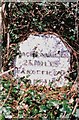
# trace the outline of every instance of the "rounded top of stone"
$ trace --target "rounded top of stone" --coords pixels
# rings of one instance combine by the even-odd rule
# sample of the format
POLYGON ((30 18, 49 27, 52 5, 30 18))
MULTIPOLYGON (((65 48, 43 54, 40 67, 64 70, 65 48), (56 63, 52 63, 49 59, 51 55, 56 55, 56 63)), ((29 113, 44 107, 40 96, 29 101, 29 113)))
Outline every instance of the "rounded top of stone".
MULTIPOLYGON (((43 32, 43 33, 34 32, 32 33, 28 36, 27 40, 20 42, 20 49, 22 44, 25 44, 29 40, 30 43, 29 44, 32 42, 33 45, 33 40, 36 40, 37 38, 38 40, 42 38, 47 40, 48 39, 48 40, 51 40, 51 39, 54 40, 53 46, 55 45, 55 42, 59 41, 58 42, 62 42, 63 46, 65 46, 68 51, 69 52, 71 53, 72 51, 71 47, 69 45, 61 36, 53 32, 43 32), (39 38, 40 37, 40 38, 39 38), (39 39, 38 38, 39 38, 39 39)), ((22 48, 22 51, 24 48, 22 48)), ((35 42, 35 41, 34 42, 35 42)))
POLYGON ((37 81, 40 80, 40 83, 38 84, 47 84, 52 83, 53 86, 58 87, 56 86, 60 87, 66 84, 68 80, 65 80, 65 77, 68 73, 69 68, 70 70, 70 53, 66 46, 63 42, 61 37, 55 33, 31 33, 28 38, 24 41, 19 44, 20 47, 19 48, 21 55, 20 57, 19 54, 16 58, 16 64, 15 62, 17 69, 18 67, 18 71, 17 71, 15 76, 18 77, 22 77, 28 75, 30 75, 29 78, 30 79, 32 84, 37 84, 37 81))

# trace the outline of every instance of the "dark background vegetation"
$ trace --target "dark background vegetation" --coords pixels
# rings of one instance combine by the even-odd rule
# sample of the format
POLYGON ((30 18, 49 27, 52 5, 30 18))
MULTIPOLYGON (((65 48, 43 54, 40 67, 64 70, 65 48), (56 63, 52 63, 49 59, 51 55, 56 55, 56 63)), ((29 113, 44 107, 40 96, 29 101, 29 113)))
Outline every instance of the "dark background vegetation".
MULTIPOLYGON (((22 41, 26 40, 30 33, 35 32, 35 31, 39 33, 48 32, 55 32, 65 39, 70 46, 76 51, 75 53, 79 52, 79 31, 78 33, 79 25, 79 17, 79 13, 78 8, 79 10, 79 5, 77 2, 73 3, 69 2, 65 3, 59 2, 42 3, 44 2, 38 3, 26 3, 21 2, 19 3, 10 3, 6 2, 5 5, 6 17, 3 13, 3 39, 2 43, 3 49, 3 66, 2 66, 4 71, 9 69, 13 67, 14 66, 14 62, 15 56, 20 53, 18 53, 18 43, 22 41), (8 34, 6 33, 9 33, 9 46, 7 46, 7 42, 8 34)), ((76 86, 75 79, 72 78, 68 85, 61 88, 54 89, 51 85, 51 87, 41 86, 40 87, 36 86, 31 86, 27 80, 28 79, 23 78, 19 79, 19 81, 13 78, 13 73, 11 73, 7 75, 3 75, 1 78, 1 87, 0 91, 1 95, 1 100, 0 107, 2 112, 4 116, 8 118, 11 116, 14 118, 22 118, 40 120, 44 120, 44 119, 48 120, 52 120, 56 119, 57 120, 67 118, 71 120, 75 120, 79 119, 79 114, 78 116, 79 109, 78 90, 77 92, 76 86)), ((74 55, 76 56, 75 64, 77 64, 78 54, 74 55)), ((77 65, 75 65, 75 70, 77 70, 77 65)), ((78 74, 77 73, 76 71, 74 75, 78 74)))

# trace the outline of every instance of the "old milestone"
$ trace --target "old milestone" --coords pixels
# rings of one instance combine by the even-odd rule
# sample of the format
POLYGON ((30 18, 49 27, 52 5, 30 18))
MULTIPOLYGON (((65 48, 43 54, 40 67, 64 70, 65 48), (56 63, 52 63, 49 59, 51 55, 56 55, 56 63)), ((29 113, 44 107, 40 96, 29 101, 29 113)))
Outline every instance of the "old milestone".
POLYGON ((31 84, 36 84, 49 85, 49 83, 53 84, 53 86, 57 86, 60 87, 64 85, 68 82, 65 77, 67 74, 69 70, 70 66, 70 53, 67 48, 62 41, 57 35, 53 34, 31 34, 28 38, 28 39, 24 41, 19 44, 19 49, 20 53, 16 58, 15 65, 17 69, 15 71, 15 77, 20 78, 24 76, 27 77, 29 75, 28 79, 32 80, 31 81, 31 84))

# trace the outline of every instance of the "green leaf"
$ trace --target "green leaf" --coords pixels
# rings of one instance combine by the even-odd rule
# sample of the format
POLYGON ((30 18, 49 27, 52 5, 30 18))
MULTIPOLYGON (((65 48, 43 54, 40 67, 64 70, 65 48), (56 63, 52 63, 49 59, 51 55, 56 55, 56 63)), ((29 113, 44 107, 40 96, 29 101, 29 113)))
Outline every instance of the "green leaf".
POLYGON ((2 114, 0 114, 0 120, 5 120, 5 116, 2 114))
POLYGON ((33 116, 39 113, 39 111, 37 107, 36 106, 32 109, 31 113, 33 116))
POLYGON ((12 92, 16 94, 17 93, 19 92, 17 90, 16 87, 14 87, 12 92))
POLYGON ((46 113, 47 109, 48 108, 44 105, 41 105, 40 107, 40 111, 38 112, 42 113, 42 112, 46 113))
POLYGON ((53 105, 53 102, 51 100, 46 102, 48 103, 46 104, 47 108, 52 109, 53 105))
POLYGON ((39 94, 37 94, 35 98, 36 100, 40 101, 41 98, 39 94))
POLYGON ((75 39, 72 35, 70 38, 73 42, 75 39))
POLYGON ((36 93, 36 91, 34 90, 29 90, 27 93, 32 97, 34 97, 36 93))
POLYGON ((38 27, 38 28, 41 33, 43 29, 43 28, 40 24, 38 27))
POLYGON ((26 97, 25 99, 24 97, 24 101, 29 105, 32 105, 32 101, 30 97, 26 97))
POLYGON ((64 100, 62 103, 62 108, 60 110, 61 112, 65 112, 68 113, 66 114, 71 113, 72 110, 71 109, 68 103, 68 101, 64 100))
POLYGON ((48 112, 47 117, 48 115, 47 119, 48 117, 48 120, 55 120, 55 117, 52 112, 48 112))
POLYGON ((23 118, 23 114, 24 110, 20 110, 19 113, 19 118, 23 118))
POLYGON ((49 100, 48 102, 47 100, 47 105, 46 105, 50 110, 53 106, 58 107, 59 107, 59 102, 56 100, 49 100))
POLYGON ((10 82, 5 82, 4 84, 3 82, 3 87, 7 89, 10 87, 10 82))

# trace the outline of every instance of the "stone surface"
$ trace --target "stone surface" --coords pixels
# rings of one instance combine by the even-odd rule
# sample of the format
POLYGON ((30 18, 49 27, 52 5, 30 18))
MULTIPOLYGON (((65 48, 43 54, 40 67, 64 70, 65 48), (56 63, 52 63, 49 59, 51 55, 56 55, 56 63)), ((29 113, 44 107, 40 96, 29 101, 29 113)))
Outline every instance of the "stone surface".
POLYGON ((21 42, 19 46, 20 46, 19 51, 20 49, 20 56, 19 54, 16 58, 15 66, 18 68, 15 71, 15 77, 19 78, 25 76, 29 75, 28 79, 30 79, 32 84, 38 84, 47 85, 51 82, 53 86, 58 87, 60 87, 64 85, 69 81, 65 79, 65 77, 68 73, 70 66, 70 54, 68 50, 65 46, 61 39, 55 35, 53 33, 52 35, 48 34, 47 35, 41 34, 37 34, 39 35, 30 35, 26 41, 21 42))

